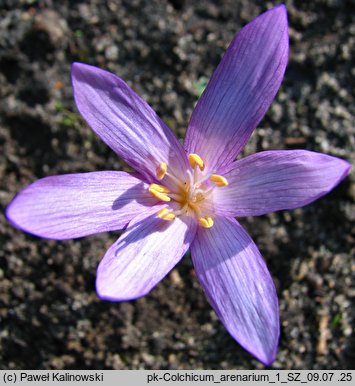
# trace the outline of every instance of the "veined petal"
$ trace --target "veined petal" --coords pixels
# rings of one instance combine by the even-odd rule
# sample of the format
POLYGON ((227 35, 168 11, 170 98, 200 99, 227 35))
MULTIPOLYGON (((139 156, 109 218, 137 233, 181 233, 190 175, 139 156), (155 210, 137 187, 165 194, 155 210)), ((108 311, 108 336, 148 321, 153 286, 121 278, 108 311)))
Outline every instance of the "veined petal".
POLYGON ((101 232, 121 229, 127 225, 131 219, 155 204, 158 200, 149 194, 147 184, 125 172, 105 171, 103 172, 96 172, 46 177, 35 182, 27 187, 18 194, 9 205, 6 212, 7 218, 17 227, 25 231, 38 236, 53 239, 71 239, 101 232))
POLYGON ((183 148, 174 134, 157 115, 151 107, 128 86, 122 79, 111 73, 92 66, 75 62, 72 66, 72 81, 75 99, 78 109, 85 120, 102 140, 131 166, 151 180, 156 174, 156 170, 161 162, 165 162, 178 174, 186 170, 188 163, 183 148))
POLYGON ((217 169, 233 161, 245 145, 254 129, 260 122, 279 89, 288 60, 288 30, 286 9, 284 5, 280 5, 261 15, 247 25, 239 32, 231 43, 209 82, 192 115, 185 140, 185 147, 188 153, 196 153, 205 161, 207 170, 217 169))
POLYGON ((248 351, 265 364, 270 364, 275 359, 279 336, 279 316, 277 294, 271 277, 265 263, 252 239, 236 220, 227 218, 217 217, 213 227, 209 229, 199 228, 195 239, 191 247, 191 254, 197 276, 211 305, 230 334, 248 351))
POLYGON ((308 204, 329 192, 348 174, 351 167, 349 163, 341 159, 324 154, 302 150, 291 150, 287 151, 265 151, 251 155, 235 162, 222 172, 229 182, 228 186, 222 189, 216 189, 214 193, 214 208, 217 213, 228 216, 255 216, 279 210, 297 208, 308 204))
POLYGON ((109 249, 100 263, 97 272, 96 289, 100 298, 116 301, 122 301, 134 299, 145 295, 160 281, 165 277, 168 273, 180 260, 187 250, 195 235, 196 229, 196 221, 191 217, 178 217, 172 221, 164 221, 155 214, 165 206, 158 205, 148 212, 134 218, 122 236, 109 249))

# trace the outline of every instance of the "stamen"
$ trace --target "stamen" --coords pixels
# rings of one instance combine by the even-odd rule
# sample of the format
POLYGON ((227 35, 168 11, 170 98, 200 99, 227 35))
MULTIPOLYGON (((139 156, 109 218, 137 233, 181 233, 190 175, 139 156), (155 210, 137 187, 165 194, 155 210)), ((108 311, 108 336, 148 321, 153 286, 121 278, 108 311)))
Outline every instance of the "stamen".
POLYGON ((189 179, 188 184, 187 186, 190 187, 194 186, 193 185, 194 180, 192 174, 193 173, 189 170, 187 170, 187 174, 189 179))
POLYGON ((201 226, 208 229, 209 228, 211 228, 214 224, 214 223, 213 219, 209 216, 204 216, 206 217, 200 217, 198 221, 201 226))
POLYGON ((151 184, 148 189, 151 194, 160 200, 167 202, 171 201, 171 198, 165 193, 169 193, 169 189, 161 185, 155 184, 151 184))
POLYGON ((179 203, 183 203, 185 200, 186 199, 182 196, 178 194, 172 193, 171 194, 170 192, 169 197, 179 203))
POLYGON ((157 178, 161 180, 162 179, 167 176, 168 177, 178 186, 182 188, 183 186, 183 185, 182 181, 175 176, 171 171, 171 169, 169 173, 168 171, 168 167, 167 163, 163 162, 161 162, 159 166, 156 169, 156 174, 157 178))
POLYGON ((150 194, 151 193, 157 198, 162 201, 167 202, 171 201, 171 198, 165 194, 163 193, 158 192, 153 190, 150 190, 150 194))
POLYGON ((181 181, 171 173, 170 172, 166 172, 166 176, 168 176, 171 180, 175 182, 175 184, 181 188, 185 187, 184 186, 183 182, 181 181))
POLYGON ((169 189, 162 185, 155 184, 151 184, 149 187, 149 191, 154 190, 161 193, 169 193, 170 191, 169 189))
POLYGON ((210 177, 210 181, 214 182, 216 185, 221 187, 224 186, 228 186, 229 184, 226 178, 220 175, 214 174, 210 177))
POLYGON ((175 213, 170 211, 166 208, 163 208, 157 212, 157 217, 158 217, 164 220, 168 221, 172 221, 176 218, 176 214, 175 213))
POLYGON ((156 171, 156 175, 158 179, 163 179, 167 172, 167 164, 165 162, 161 162, 159 166, 157 167, 156 171))
POLYGON ((194 153, 188 155, 189 162, 191 166, 193 169, 197 166, 199 167, 201 171, 203 171, 205 167, 205 165, 201 157, 196 154, 192 154, 194 153))
POLYGON ((203 177, 204 178, 198 180, 198 183, 197 181, 194 185, 193 184, 194 188, 199 188, 202 184, 203 186, 203 183, 210 179, 211 174, 207 174, 207 175, 203 177))

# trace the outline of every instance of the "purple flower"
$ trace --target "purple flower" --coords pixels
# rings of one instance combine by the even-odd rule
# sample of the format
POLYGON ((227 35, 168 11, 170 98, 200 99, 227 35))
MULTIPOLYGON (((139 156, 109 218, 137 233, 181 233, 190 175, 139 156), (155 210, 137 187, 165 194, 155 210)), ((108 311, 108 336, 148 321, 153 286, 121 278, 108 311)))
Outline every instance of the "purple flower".
POLYGON ((108 171, 47 177, 32 184, 17 195, 7 209, 7 217, 16 227, 38 236, 53 239, 68 239, 105 231, 125 229, 121 237, 109 248, 98 267, 96 287, 100 298, 117 301, 131 300, 147 294, 179 262, 189 247, 198 278, 211 305, 230 334, 247 350, 265 364, 270 364, 275 358, 279 335, 279 313, 275 286, 257 247, 235 217, 259 215, 279 210, 296 208, 310 203, 333 189, 349 172, 350 166, 346 161, 326 155, 303 150, 289 151, 265 151, 234 161, 261 120, 279 89, 288 59, 288 30, 286 8, 281 5, 261 15, 243 28, 230 45, 193 112, 183 146, 145 101, 135 94, 123 80, 112 74, 87 64, 73 63, 72 78, 76 104, 83 117, 101 139, 139 173, 133 174, 117 171, 108 171))

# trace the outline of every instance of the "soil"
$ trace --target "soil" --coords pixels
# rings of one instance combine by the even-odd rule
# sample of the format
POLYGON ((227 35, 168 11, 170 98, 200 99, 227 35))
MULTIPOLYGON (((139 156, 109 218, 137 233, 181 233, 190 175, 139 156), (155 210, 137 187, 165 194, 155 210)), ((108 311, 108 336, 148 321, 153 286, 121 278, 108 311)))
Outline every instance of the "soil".
MULTIPOLYGON (((211 75, 231 39, 241 27, 278 1, 251 0, 198 1, 118 0, 64 1, 44 0, 0 0, 0 344, 0 369, 259 369, 265 367, 241 348, 228 334, 207 302, 197 281, 189 254, 148 296, 132 302, 115 303, 98 300, 94 285, 96 268, 105 251, 118 237, 118 232, 59 242, 36 238, 13 228, 5 220, 4 209, 16 193, 28 184, 47 175, 103 170, 127 169, 123 162, 93 134, 80 117, 74 104, 70 79, 70 66, 73 61, 82 61, 110 70, 125 79, 158 113, 182 139, 192 110, 206 81, 211 75)), ((272 369, 355 369, 355 252, 354 172, 329 195, 304 208, 241 220, 259 246, 276 284, 280 303, 281 336, 278 355, 272 369)), ((354 162, 355 13, 353 0, 285 1, 289 12, 291 56, 282 87, 266 116, 254 133, 243 154, 272 149, 304 149, 323 152, 354 162)))

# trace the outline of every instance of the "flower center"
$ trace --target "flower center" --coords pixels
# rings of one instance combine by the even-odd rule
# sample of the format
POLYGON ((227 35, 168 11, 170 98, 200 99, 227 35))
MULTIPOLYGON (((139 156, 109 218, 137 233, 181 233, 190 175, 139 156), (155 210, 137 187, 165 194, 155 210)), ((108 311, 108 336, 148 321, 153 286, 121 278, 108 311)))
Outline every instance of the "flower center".
POLYGON ((188 215, 195 216, 199 224, 205 228, 211 228, 214 223, 213 218, 211 217, 213 209, 212 196, 213 190, 217 187, 223 187, 228 185, 227 179, 220 175, 212 173, 204 173, 205 168, 205 164, 201 157, 196 154, 189 154, 188 158, 191 168, 186 171, 185 179, 181 180, 174 175, 172 171, 168 170, 168 165, 162 161, 156 170, 156 175, 159 181, 169 177, 169 188, 163 185, 153 184, 149 185, 149 192, 160 200, 169 203, 169 207, 164 208, 157 212, 157 216, 162 219, 168 221, 173 221, 177 216, 184 215, 188 215))

